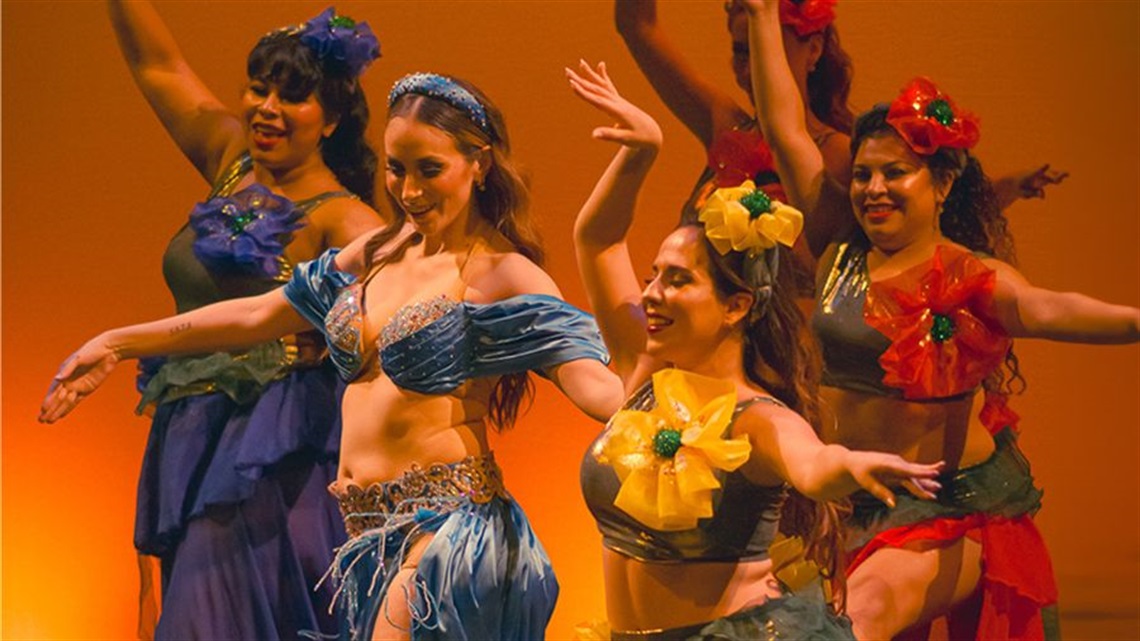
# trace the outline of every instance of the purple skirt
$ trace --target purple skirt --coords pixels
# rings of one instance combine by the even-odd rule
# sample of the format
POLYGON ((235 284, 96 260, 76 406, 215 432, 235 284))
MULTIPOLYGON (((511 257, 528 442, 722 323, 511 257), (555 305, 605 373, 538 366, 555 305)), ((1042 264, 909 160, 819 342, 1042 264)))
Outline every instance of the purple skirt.
POLYGON ((151 429, 139 481, 134 545, 140 553, 157 556, 161 561, 163 606, 154 636, 158 639, 294 639, 300 630, 336 631, 337 626, 329 613, 332 589, 313 590, 346 537, 337 505, 325 488, 336 478, 340 431, 339 402, 343 387, 330 365, 298 371, 268 384, 253 404, 239 405, 221 392, 189 397, 158 406, 151 429))

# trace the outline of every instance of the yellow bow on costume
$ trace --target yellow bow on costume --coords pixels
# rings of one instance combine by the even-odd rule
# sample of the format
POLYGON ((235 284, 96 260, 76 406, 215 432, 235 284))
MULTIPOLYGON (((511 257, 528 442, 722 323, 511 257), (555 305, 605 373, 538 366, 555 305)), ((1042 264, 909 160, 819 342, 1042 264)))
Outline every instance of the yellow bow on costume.
POLYGON ((800 211, 776 200, 769 198, 749 180, 734 188, 722 188, 715 190, 700 210, 699 219, 705 226, 705 235, 720 254, 725 255, 731 250, 747 252, 751 257, 779 243, 791 247, 803 229, 803 216, 800 211), (757 200, 750 201, 749 196, 757 200))
POLYGON ((712 516, 712 491, 721 486, 712 470, 734 471, 748 460, 751 450, 747 437, 723 438, 732 421, 736 403, 735 385, 729 381, 701 376, 675 369, 665 369, 654 374, 652 380, 657 407, 649 411, 622 410, 615 414, 595 455, 598 461, 612 466, 623 483, 613 504, 650 528, 664 531, 692 529, 699 519, 712 516))

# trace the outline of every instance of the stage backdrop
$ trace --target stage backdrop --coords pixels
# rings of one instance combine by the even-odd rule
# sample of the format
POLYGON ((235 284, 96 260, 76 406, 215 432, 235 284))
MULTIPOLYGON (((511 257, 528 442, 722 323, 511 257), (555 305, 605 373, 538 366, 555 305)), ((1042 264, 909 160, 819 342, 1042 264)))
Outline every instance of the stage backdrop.
MULTIPOLYGON (((122 366, 101 391, 62 423, 48 427, 34 422, 40 400, 60 360, 98 331, 167 314, 173 307, 160 275, 162 249, 207 187, 172 143, 129 78, 100 2, 3 1, 3 636, 14 639, 126 639, 135 633, 136 563, 131 541, 136 477, 149 423, 134 415, 133 366, 122 366)), ((1044 200, 1020 203, 1010 211, 1023 273, 1036 284, 1140 305, 1140 105, 1140 5, 1134 2, 913 2, 852 0, 840 3, 838 25, 856 67, 853 103, 860 109, 890 98, 914 74, 928 74, 983 119, 980 156, 992 174, 1047 162, 1072 174, 1044 200)), ((705 158, 699 145, 666 110, 635 67, 613 27, 610 2, 343 2, 338 9, 373 25, 385 54, 363 79, 375 114, 370 138, 381 141, 387 88, 401 75, 417 70, 461 75, 482 87, 506 112, 517 156, 532 176, 535 211, 548 242, 550 271, 571 303, 585 305, 568 242, 573 217, 615 149, 590 139, 590 129, 606 120, 570 94, 561 68, 580 59, 607 61, 618 88, 661 120, 666 146, 643 194, 633 238, 635 263, 647 270, 659 240, 668 232, 705 158)), ((1023 417, 1022 441, 1046 496, 1038 521, 1052 552, 1061 590, 1061 611, 1068 638, 1140 638, 1140 505, 1140 402, 1140 351, 1135 347, 1087 347, 1024 341, 1017 346, 1029 388, 1013 405, 1023 417)), ((578 493, 578 461, 599 427, 582 417, 547 384, 542 383, 531 413, 496 444, 509 488, 527 510, 558 571, 563 591, 548 636, 566 640, 576 622, 604 616, 598 535, 578 493)), ((316 15, 326 2, 175 2, 158 5, 191 65, 220 98, 233 105, 243 87, 245 55, 260 34, 316 15)), ((729 74, 730 49, 720 2, 662 2, 661 21, 692 62, 743 101, 729 74)))

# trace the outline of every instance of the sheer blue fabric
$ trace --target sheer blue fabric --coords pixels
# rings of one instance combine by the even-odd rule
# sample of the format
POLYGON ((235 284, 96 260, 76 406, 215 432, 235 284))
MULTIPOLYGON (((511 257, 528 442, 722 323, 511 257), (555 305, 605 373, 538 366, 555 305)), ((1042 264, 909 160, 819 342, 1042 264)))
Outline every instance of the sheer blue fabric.
MULTIPOLYGON (((607 362, 609 357, 592 316, 555 297, 528 293, 488 304, 459 303, 445 313, 380 349, 380 361, 386 375, 400 387, 425 394, 443 394, 455 389, 467 379, 500 375, 530 370, 539 371, 560 363, 586 358, 607 362)), ((316 260, 298 265, 283 291, 287 299, 300 314, 326 335, 332 359, 343 376, 350 380, 359 374, 364 347, 359 339, 359 323, 329 322, 328 317, 345 295, 354 295, 348 288, 357 281, 352 275, 338 271, 334 262, 337 250, 330 250, 316 260)), ((353 313, 361 315, 358 306, 353 313)))
MULTIPOLYGON (((341 629, 338 638, 347 641, 370 640, 377 621, 386 616, 384 599, 407 598, 412 620, 410 634, 412 640, 497 641, 528 641, 545 639, 545 630, 560 590, 548 557, 521 508, 512 499, 496 498, 478 505, 463 497, 442 497, 425 502, 416 513, 389 520, 384 526, 369 530, 347 542, 340 550, 330 574, 340 585, 337 598, 341 629), (415 573, 403 591, 390 592, 392 582, 413 542, 430 532, 435 534, 419 561, 415 573)), ((323 635, 305 635, 311 638, 331 638, 323 635)))

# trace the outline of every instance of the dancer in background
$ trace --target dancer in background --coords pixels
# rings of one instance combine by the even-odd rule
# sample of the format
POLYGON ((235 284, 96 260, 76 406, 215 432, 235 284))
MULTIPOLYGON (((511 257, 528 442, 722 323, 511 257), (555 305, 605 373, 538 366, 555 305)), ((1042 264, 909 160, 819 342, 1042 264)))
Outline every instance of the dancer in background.
MULTIPOLYGON (((339 425, 336 409, 339 391, 334 369, 322 359, 323 341, 317 334, 305 332, 256 345, 240 355, 221 352, 148 363, 147 375, 139 378, 143 402, 154 414, 139 481, 135 539, 143 572, 140 635, 161 638, 293 639, 301 629, 334 629, 328 611, 332 589, 312 590, 345 535, 334 505, 323 488, 335 478, 339 425), (145 591, 160 584, 161 612, 154 629, 155 594, 145 591), (162 578, 152 575, 156 556, 162 578)), ((364 136, 370 114, 358 77, 379 54, 379 44, 370 29, 330 10, 301 25, 271 32, 259 40, 247 58, 248 79, 235 112, 224 106, 190 68, 155 8, 148 2, 109 2, 110 18, 133 78, 176 144, 212 188, 172 240, 163 258, 163 271, 180 313, 220 301, 274 290, 289 279, 293 266, 379 226, 382 221, 373 207, 376 159, 364 136)))
POLYGON ((96 388, 121 358, 234 348, 315 327, 325 335, 333 362, 349 383, 343 397, 340 466, 332 491, 339 501, 349 538, 329 570, 337 591, 342 639, 542 639, 559 589, 547 556, 518 504, 508 494, 487 442, 487 428, 510 428, 532 389, 527 370, 542 372, 590 416, 604 421, 621 405, 621 385, 604 364, 609 359, 592 317, 560 300, 558 288, 539 266, 544 256, 527 214, 528 191, 513 164, 505 122, 496 106, 472 84, 436 74, 413 74, 398 81, 391 91, 385 137, 387 194, 397 218, 390 226, 297 267, 286 287, 255 297, 228 301, 163 320, 104 332, 67 359, 44 403, 42 420, 55 421, 96 388))
POLYGON ((979 137, 976 119, 927 79, 914 79, 890 105, 879 105, 857 119, 852 139, 853 181, 847 190, 836 185, 804 124, 803 105, 794 92, 794 76, 781 56, 779 6, 775 0, 749 0, 752 74, 760 123, 792 201, 809 215, 846 213, 852 224, 830 242, 820 267, 818 305, 813 321, 825 361, 822 396, 840 418, 826 438, 852 448, 893 451, 915 462, 944 460, 948 466, 936 501, 918 502, 902 496, 897 507, 888 511, 869 497, 857 501, 851 519, 848 610, 859 638, 887 639, 903 633, 921 635, 932 619, 948 614, 951 638, 1010 639, 1057 637, 1056 590, 1048 554, 1032 519, 1041 502, 1001 394, 1019 374, 1011 349, 1014 337, 1036 337, 1068 342, 1121 343, 1140 341, 1140 310, 1033 286, 1009 263, 1013 246, 996 198, 978 162, 968 151, 979 137))
POLYGON ((817 369, 811 348, 796 339, 804 319, 795 304, 784 258, 802 227, 801 214, 747 185, 714 191, 697 222, 683 223, 662 242, 643 291, 637 282, 627 245, 637 194, 659 150, 662 132, 652 118, 620 96, 600 63, 595 70, 583 62, 578 70, 566 70, 574 93, 618 124, 594 130, 594 137, 622 145, 575 221, 575 244, 580 272, 628 399, 584 458, 581 471, 583 493, 602 533, 606 602, 613 639, 853 639, 849 620, 836 614, 825 593, 813 588, 822 566, 834 573, 839 542, 833 534, 810 537, 816 563, 778 561, 777 528, 789 486, 821 502, 864 488, 890 506, 896 499, 889 487, 902 484, 919 497, 931 498, 940 464, 911 464, 898 455, 856 451, 822 443, 810 424, 817 419, 817 369))
MULTIPOLYGON (((708 151, 708 163, 682 213, 682 219, 692 219, 713 188, 739 185, 746 178, 777 196, 782 196, 771 153, 757 126, 750 73, 747 14, 736 0, 724 2, 731 45, 731 65, 737 85, 749 98, 745 108, 727 91, 709 82, 703 72, 689 63, 658 21, 656 0, 615 0, 615 26, 643 73, 670 110, 708 151)), ((783 0, 779 7, 784 57, 793 73, 794 88, 807 106, 804 125, 822 154, 829 176, 846 186, 851 179, 849 144, 854 117, 848 103, 854 69, 851 59, 841 46, 835 19, 836 0, 783 0)), ((996 183, 1000 206, 1005 209, 1019 198, 1044 198, 1044 187, 1061 182, 1068 174, 1042 166, 1004 176, 996 183)), ((847 221, 818 216, 805 227, 805 245, 802 241, 795 254, 809 272, 827 243, 824 239, 847 221)))

